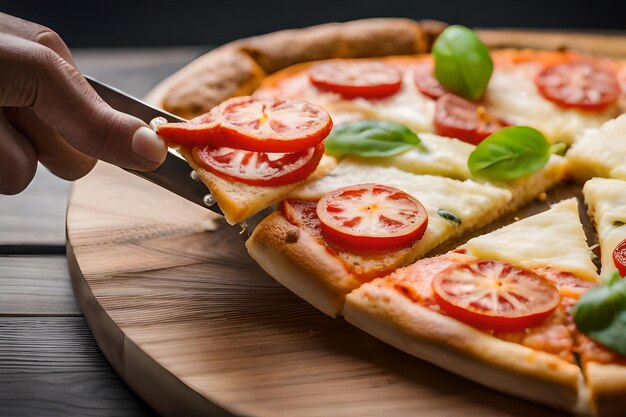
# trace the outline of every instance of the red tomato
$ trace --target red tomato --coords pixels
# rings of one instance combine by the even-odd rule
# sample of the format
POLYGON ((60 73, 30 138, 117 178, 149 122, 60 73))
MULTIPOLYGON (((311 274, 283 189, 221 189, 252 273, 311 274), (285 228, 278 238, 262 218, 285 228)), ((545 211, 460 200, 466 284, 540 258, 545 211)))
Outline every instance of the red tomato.
POLYGON ((395 188, 377 184, 361 184, 342 188, 327 194, 319 200, 316 210, 324 236, 334 243, 353 249, 372 250, 382 250, 407 247, 423 236, 428 224, 428 217, 425 209, 420 202, 408 194, 395 188))
POLYGON ((504 262, 479 260, 468 263, 455 265, 443 271, 433 279, 432 285, 436 299, 441 308, 449 315, 472 326, 483 329, 490 329, 501 332, 512 332, 539 325, 549 317, 559 304, 560 300, 558 290, 548 281, 533 271, 516 267, 504 262))
POLYGON ((558 105, 567 108, 574 108, 587 111, 600 111, 614 104, 617 100, 621 92, 616 75, 608 69, 600 67, 588 62, 571 62, 547 67, 536 76, 535 83, 541 95, 558 105))
POLYGON ((315 146, 324 140, 332 130, 332 121, 328 113, 319 106, 308 102, 276 99, 266 100, 261 100, 250 97, 236 97, 226 101, 219 105, 219 115, 221 124, 218 135, 212 136, 211 140, 212 146, 220 146, 259 152, 299 152, 315 146))
POLYGON ((486 108, 475 103, 466 100, 453 94, 449 93, 442 96, 437 100, 434 121, 435 133, 440 135, 459 139, 468 143, 476 145, 490 135, 504 127, 509 126, 507 122, 490 114, 486 108))
POLYGON ((158 126, 157 133, 169 143, 175 145, 190 145, 194 146, 207 144, 216 133, 219 127, 217 107, 214 107, 210 112, 203 114, 185 123, 168 123, 158 126))
POLYGON ((359 97, 370 98, 383 98, 394 94, 399 91, 402 85, 402 75, 399 70, 382 62, 370 61, 363 61, 337 60, 315 64, 309 71, 309 78, 312 84, 320 89, 337 93, 348 99, 359 97))
POLYGON ((434 74, 434 64, 429 62, 420 64, 414 71, 414 82, 418 90, 423 94, 434 100, 436 100, 442 96, 450 92, 450 91, 441 84, 436 78, 434 74))
POLYGON ((626 277, 626 238, 616 246, 613 252, 613 257, 614 263, 617 269, 620 276, 622 277, 626 277))
POLYGON ((294 183, 308 177, 316 168, 324 153, 324 145, 321 143, 316 146, 300 152, 292 153, 268 153, 247 151, 223 147, 215 148, 208 146, 194 148, 192 152, 194 161, 202 167, 218 176, 228 180, 232 180, 251 185, 274 187, 294 183))

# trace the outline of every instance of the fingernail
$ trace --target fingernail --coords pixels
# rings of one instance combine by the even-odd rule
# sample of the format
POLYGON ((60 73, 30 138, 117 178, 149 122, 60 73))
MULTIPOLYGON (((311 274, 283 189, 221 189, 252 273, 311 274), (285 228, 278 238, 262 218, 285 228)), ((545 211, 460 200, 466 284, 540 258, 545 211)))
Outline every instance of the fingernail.
POLYGON ((132 151, 138 162, 145 164, 146 160, 152 163, 162 163, 165 159, 167 152, 167 147, 165 143, 154 131, 149 128, 144 126, 139 128, 134 134, 132 138, 131 147, 132 151))

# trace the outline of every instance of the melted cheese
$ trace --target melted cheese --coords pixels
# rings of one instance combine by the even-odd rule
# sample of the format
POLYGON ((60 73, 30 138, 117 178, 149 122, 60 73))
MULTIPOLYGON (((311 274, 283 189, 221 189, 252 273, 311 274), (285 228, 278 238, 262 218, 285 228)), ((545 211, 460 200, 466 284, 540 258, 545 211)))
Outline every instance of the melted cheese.
POLYGON ((485 235, 470 240, 463 246, 470 254, 482 259, 489 259, 498 260, 520 266, 530 268, 550 267, 561 271, 573 273, 582 278, 596 282, 598 278, 595 266, 592 261, 592 254, 587 244, 585 235, 579 219, 578 210, 576 199, 568 199, 552 206, 548 211, 526 218, 485 235))
POLYGON ((495 213, 499 213, 513 198, 510 190, 468 180, 462 181, 437 176, 409 174, 392 167, 382 167, 348 159, 344 159, 329 175, 300 187, 292 193, 290 197, 311 200, 319 199, 324 195, 339 188, 351 185, 367 183, 379 183, 400 189, 417 198, 427 210, 429 221, 427 231, 420 243, 427 246, 424 250, 430 250, 446 239, 459 233, 459 229, 466 230, 472 228, 485 217, 495 217, 495 213), (440 208, 455 214, 461 219, 461 227, 437 214, 440 208))
POLYGON ((597 129, 590 129, 586 131, 567 153, 567 158, 571 165, 572 174, 579 180, 585 180, 595 176, 599 177, 616 178, 626 180, 626 114, 609 121, 597 129))
POLYGON ((626 182, 621 180, 594 178, 586 183, 583 189, 585 200, 588 206, 590 215, 593 219, 597 229, 601 251, 602 275, 604 277, 611 275, 616 269, 613 261, 612 254, 614 249, 622 240, 626 239, 626 225, 616 225, 615 222, 621 222, 626 223, 626 182))
POLYGON ((444 137, 429 133, 421 133, 419 136, 421 140, 422 146, 394 156, 377 158, 350 158, 375 165, 394 167, 407 172, 419 174, 437 175, 460 179, 466 179, 471 176, 466 162, 470 154, 476 147, 456 139, 444 137))
POLYGON ((543 63, 527 62, 513 65, 503 65, 496 68, 489 83, 485 97, 485 104, 495 112, 516 124, 529 125, 542 131, 551 142, 563 142, 569 144, 573 143, 576 137, 582 133, 586 128, 597 127, 618 114, 618 109, 613 107, 601 112, 586 112, 569 109, 564 109, 545 99, 538 91, 533 80, 543 67, 543 63))

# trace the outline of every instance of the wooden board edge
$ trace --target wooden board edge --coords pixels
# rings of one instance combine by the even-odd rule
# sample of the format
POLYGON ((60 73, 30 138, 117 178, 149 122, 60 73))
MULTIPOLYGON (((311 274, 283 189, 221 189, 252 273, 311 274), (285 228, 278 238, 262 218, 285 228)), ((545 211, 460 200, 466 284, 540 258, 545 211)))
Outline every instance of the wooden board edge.
POLYGON ((176 417, 182 415, 193 417, 211 416, 222 417, 230 417, 234 415, 205 397, 173 375, 136 345, 116 324, 98 302, 80 269, 70 238, 70 233, 66 227, 67 239, 67 261, 75 297, 91 332, 99 348, 113 368, 135 394, 139 396, 161 415, 176 417))

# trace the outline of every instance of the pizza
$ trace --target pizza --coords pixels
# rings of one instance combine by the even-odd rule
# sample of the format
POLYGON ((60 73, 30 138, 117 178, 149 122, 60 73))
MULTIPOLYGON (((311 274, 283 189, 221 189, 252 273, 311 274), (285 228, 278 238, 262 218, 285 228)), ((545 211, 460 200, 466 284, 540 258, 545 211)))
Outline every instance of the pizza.
POLYGON ((245 244, 249 254, 270 276, 328 316, 344 316, 348 322, 402 350, 489 387, 563 410, 620 416, 626 393, 626 279, 626 176, 625 94, 622 85, 626 75, 625 62, 570 51, 488 50, 472 30, 464 27, 393 19, 377 19, 284 32, 229 44, 196 61, 160 86, 162 106, 191 120, 157 126, 158 132, 188 160, 232 225, 239 223, 269 207, 275 209, 258 224, 245 244), (543 212, 469 239, 495 222, 504 220, 557 185, 572 180, 584 184, 580 197, 562 200, 543 212), (579 217, 579 204, 585 202, 600 245, 600 275, 579 217))

